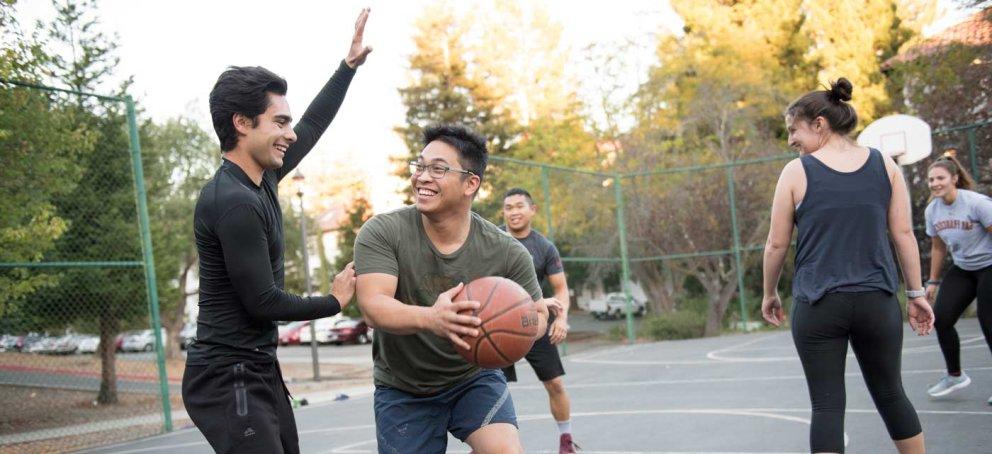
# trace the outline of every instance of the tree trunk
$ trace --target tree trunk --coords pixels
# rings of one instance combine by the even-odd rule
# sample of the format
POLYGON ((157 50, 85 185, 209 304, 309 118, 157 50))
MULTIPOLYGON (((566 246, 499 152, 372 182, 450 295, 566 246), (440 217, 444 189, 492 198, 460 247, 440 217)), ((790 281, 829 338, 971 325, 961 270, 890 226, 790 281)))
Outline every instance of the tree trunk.
POLYGON ((642 285, 649 299, 648 306, 652 314, 670 313, 675 309, 677 302, 676 297, 682 290, 682 277, 669 268, 656 263, 645 263, 635 268, 635 274, 642 285))
POLYGON ((118 402, 116 369, 116 337, 119 332, 119 319, 108 310, 102 313, 99 320, 100 334, 99 354, 101 361, 101 382, 97 402, 102 405, 115 404, 118 402))

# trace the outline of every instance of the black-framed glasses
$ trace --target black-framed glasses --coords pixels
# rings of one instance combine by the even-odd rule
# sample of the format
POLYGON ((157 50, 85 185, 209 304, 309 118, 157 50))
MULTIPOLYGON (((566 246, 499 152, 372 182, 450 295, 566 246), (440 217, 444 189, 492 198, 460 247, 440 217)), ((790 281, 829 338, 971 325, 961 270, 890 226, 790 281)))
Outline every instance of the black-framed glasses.
POLYGON ((469 175, 475 175, 474 172, 466 170, 452 168, 448 166, 439 164, 427 164, 416 161, 411 161, 409 164, 410 171, 413 176, 418 176, 426 170, 431 177, 435 179, 442 179, 448 171, 469 175))

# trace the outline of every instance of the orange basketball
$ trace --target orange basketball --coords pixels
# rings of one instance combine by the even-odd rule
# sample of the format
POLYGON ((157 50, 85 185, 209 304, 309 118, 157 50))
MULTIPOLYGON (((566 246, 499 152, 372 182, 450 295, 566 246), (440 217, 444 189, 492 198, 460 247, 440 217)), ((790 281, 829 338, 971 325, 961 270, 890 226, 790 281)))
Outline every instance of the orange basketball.
POLYGON ((513 364, 525 356, 533 346, 538 331, 538 314, 535 303, 529 294, 517 282, 501 277, 490 276, 477 279, 465 285, 455 297, 454 301, 474 300, 480 302, 480 308, 471 314, 481 318, 478 337, 461 336, 471 348, 466 350, 456 347, 459 353, 468 361, 485 368, 502 368, 513 364))

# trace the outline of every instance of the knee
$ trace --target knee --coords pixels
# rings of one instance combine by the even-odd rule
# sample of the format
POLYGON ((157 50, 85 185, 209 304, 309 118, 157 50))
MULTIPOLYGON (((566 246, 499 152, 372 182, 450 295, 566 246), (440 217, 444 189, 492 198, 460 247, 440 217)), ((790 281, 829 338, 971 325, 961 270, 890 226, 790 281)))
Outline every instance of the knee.
POLYGON ((544 385, 549 394, 553 396, 565 394, 565 387, 562 378, 558 377, 544 382, 544 385))
POLYGON ((935 314, 934 321, 934 328, 939 332, 946 332, 954 329, 955 322, 954 318, 938 314, 935 314))

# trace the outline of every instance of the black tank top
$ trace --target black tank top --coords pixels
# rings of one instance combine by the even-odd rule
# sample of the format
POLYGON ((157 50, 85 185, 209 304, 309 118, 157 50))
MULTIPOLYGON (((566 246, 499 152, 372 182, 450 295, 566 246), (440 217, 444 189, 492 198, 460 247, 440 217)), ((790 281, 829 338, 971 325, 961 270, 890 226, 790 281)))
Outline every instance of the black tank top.
POLYGON ((898 284, 895 264, 887 233, 888 227, 888 210, 891 198, 891 185, 881 152, 870 148, 869 157, 862 167, 852 172, 840 172, 829 167, 811 155, 805 155, 800 158, 807 180, 806 193, 794 216, 798 231, 795 277, 793 281, 793 295, 796 302, 813 304, 828 293, 843 292, 884 291, 895 294, 898 284))

